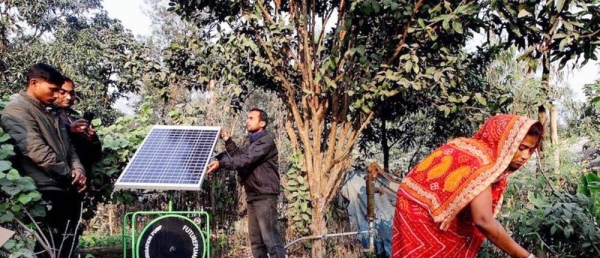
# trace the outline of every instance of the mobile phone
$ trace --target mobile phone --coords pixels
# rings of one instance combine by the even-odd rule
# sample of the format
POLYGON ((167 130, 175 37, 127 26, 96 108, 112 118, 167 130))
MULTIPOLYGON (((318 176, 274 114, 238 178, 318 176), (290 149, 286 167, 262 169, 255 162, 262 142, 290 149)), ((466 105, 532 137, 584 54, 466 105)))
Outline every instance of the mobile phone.
POLYGON ((87 120, 91 125, 93 118, 94 120, 95 114, 92 112, 85 112, 83 116, 83 119, 87 120))

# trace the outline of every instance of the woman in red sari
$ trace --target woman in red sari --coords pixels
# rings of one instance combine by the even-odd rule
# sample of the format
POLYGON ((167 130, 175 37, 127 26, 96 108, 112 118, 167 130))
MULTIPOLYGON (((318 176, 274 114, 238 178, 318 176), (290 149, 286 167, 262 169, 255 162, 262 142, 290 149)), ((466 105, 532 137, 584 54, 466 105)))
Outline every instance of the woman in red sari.
POLYGON ((494 217, 499 211, 502 201, 502 196, 507 184, 507 176, 523 166, 538 146, 543 132, 543 126, 539 122, 525 117, 512 115, 498 115, 487 120, 479 131, 471 138, 457 138, 440 147, 418 164, 402 181, 398 191, 394 222, 392 248, 392 258, 407 257, 423 258, 440 257, 476 257, 485 238, 512 257, 530 258, 534 256, 514 241, 502 226, 494 217))

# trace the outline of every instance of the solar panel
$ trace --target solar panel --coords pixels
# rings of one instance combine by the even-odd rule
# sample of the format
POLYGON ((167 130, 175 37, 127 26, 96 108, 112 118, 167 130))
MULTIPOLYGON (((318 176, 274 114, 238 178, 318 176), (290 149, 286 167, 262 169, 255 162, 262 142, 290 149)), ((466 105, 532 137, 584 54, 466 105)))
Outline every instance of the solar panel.
POLYGON ((220 127, 192 126, 174 126, 154 125, 116 182, 115 189, 131 188, 136 189, 188 190, 200 190, 206 167, 212 156, 214 148, 220 132, 220 127))

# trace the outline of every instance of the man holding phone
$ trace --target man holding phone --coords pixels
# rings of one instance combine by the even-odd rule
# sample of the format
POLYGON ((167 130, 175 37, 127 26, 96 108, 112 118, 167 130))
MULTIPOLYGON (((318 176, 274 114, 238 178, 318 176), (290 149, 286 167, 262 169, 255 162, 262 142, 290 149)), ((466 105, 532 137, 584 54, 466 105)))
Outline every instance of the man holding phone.
POLYGON ((102 158, 102 145, 92 125, 94 114, 90 112, 86 112, 82 118, 78 112, 72 109, 73 104, 74 105, 77 98, 74 82, 69 78, 65 77, 65 81, 58 93, 59 93, 54 105, 60 109, 59 114, 67 130, 72 143, 76 150, 78 156, 85 169, 90 174, 87 179, 92 179, 92 165, 97 162, 102 158))
MULTIPOLYGON (((74 81, 67 77, 64 77, 64 82, 58 92, 57 98, 54 102, 54 106, 57 107, 61 122, 66 130, 70 140, 80 161, 88 175, 85 184, 87 189, 86 194, 87 197, 80 195, 79 204, 85 199, 84 203, 92 203, 93 206, 97 201, 92 200, 98 192, 91 184, 91 180, 95 177, 92 170, 92 165, 102 159, 102 145, 92 125, 94 114, 90 112, 85 112, 82 118, 72 107, 75 103, 77 96, 74 81)), ((73 211, 78 217, 80 214, 83 219, 88 219, 89 215, 85 210, 86 205, 76 207, 77 211, 73 211)), ((75 247, 79 241, 79 237, 83 231, 80 227, 74 232, 75 238, 75 247)))

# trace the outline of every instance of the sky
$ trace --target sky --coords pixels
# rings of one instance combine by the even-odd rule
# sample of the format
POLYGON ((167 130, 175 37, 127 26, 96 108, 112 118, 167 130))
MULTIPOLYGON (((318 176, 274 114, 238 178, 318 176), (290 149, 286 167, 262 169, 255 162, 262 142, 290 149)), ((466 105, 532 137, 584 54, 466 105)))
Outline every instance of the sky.
POLYGON ((124 27, 130 30, 137 35, 150 35, 151 20, 144 14, 143 10, 146 6, 143 0, 104 0, 103 3, 104 8, 112 18, 120 19, 124 26, 124 27))
MULTIPOLYGON (((105 9, 111 17, 121 20, 125 28, 129 29, 136 35, 150 35, 151 20, 144 13, 143 9, 147 8, 147 6, 144 2, 144 0, 104 0, 103 3, 105 9)), ((600 68, 597 62, 589 62, 586 66, 568 73, 567 76, 567 81, 575 92, 576 99, 583 101, 585 98, 583 94, 582 89, 585 84, 593 83, 596 79, 600 78, 600 68)))

